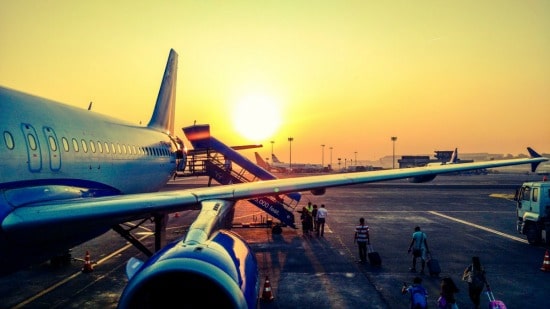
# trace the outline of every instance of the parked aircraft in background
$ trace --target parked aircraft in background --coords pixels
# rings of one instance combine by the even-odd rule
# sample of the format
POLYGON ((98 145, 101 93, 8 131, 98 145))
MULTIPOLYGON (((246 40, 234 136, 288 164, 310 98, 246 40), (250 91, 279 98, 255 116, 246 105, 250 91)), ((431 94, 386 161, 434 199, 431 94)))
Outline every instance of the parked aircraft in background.
POLYGON ((175 294, 183 305, 192 307, 255 308, 259 291, 258 265, 251 249, 239 235, 229 230, 232 220, 232 209, 237 201, 309 190, 319 194, 329 187, 358 184, 484 168, 524 164, 531 164, 533 169, 547 159, 530 150, 532 158, 527 158, 376 171, 291 178, 164 192, 158 192, 175 172, 178 159, 185 160, 185 155, 173 129, 177 67, 177 53, 171 50, 152 117, 147 126, 140 126, 10 89, 0 87, 0 129, 2 136, 0 143, 0 274, 6 274, 44 260, 112 229, 119 233, 150 257, 146 261, 130 260, 126 268, 130 279, 119 301, 119 308, 172 306, 175 294), (160 241, 165 228, 163 218, 170 213, 199 208, 200 212, 184 238, 165 246, 160 241), (155 220, 157 238, 155 253, 133 239, 123 223, 151 218, 155 220))
POLYGON ((275 154, 272 154, 272 162, 271 164, 262 159, 262 157, 255 151, 256 163, 263 167, 267 170, 276 172, 285 173, 291 172, 298 173, 310 173, 328 171, 329 169, 328 167, 324 167, 320 164, 300 163, 288 163, 282 162, 277 158, 275 154))

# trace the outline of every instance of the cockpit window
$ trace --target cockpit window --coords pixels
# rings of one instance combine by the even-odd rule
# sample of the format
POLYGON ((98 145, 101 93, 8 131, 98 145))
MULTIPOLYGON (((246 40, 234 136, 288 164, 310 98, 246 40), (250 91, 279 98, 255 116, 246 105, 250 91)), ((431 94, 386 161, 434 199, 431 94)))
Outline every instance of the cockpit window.
POLYGON ((529 201, 531 196, 531 188, 529 187, 524 187, 523 189, 522 196, 522 200, 529 201))

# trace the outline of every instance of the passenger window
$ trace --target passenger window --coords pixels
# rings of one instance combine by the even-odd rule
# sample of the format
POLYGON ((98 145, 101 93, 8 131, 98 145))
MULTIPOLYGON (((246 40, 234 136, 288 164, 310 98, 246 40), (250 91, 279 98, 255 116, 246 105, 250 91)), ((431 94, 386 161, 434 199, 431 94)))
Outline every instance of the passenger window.
POLYGON ((37 145, 36 140, 32 134, 28 134, 27 136, 29 147, 31 150, 35 150, 37 149, 37 145))
POLYGON ((115 145, 114 143, 111 143, 112 153, 115 154, 116 154, 116 150, 115 145))
POLYGON ((533 202, 537 202, 538 200, 538 189, 540 188, 533 188, 533 193, 532 200, 533 202))
POLYGON ((74 151, 77 152, 79 151, 79 146, 77 140, 74 138, 72 138, 72 142, 74 151))
POLYGON ((97 147, 100 153, 103 153, 103 148, 101 142, 97 141, 97 147))
POLYGON ((7 148, 11 150, 14 148, 14 142, 13 137, 11 133, 7 131, 5 131, 4 134, 4 141, 7 148))
POLYGON ((49 136, 48 141, 49 139, 50 149, 53 151, 51 152, 56 152, 57 150, 57 144, 55 140, 52 136, 49 136))
POLYGON ((108 153, 110 153, 110 149, 108 144, 106 141, 104 144, 105 148, 105 152, 108 153))
POLYGON ((123 153, 123 154, 127 154, 127 148, 125 144, 122 145, 123 153))
POLYGON ((69 145, 68 140, 64 137, 62 137, 62 141, 63 147, 65 152, 68 152, 69 150, 69 145))
POLYGON ((81 142, 83 151, 86 153, 88 152, 88 149, 86 141, 82 139, 81 142))
POLYGON ((95 153, 96 152, 95 143, 91 140, 89 142, 91 151, 93 152, 91 153, 95 153))

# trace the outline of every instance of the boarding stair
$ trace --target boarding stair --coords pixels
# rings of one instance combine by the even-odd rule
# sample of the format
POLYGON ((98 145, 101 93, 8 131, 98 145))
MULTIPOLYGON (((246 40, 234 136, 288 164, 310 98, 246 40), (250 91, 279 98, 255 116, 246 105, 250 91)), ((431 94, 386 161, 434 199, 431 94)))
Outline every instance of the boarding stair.
MULTIPOLYGON (((275 176, 246 158, 238 152, 232 147, 226 145, 210 135, 209 125, 195 125, 183 128, 184 133, 193 146, 193 150, 188 151, 187 158, 187 167, 182 176, 209 176, 208 186, 214 180, 223 185, 242 183, 264 180, 277 179, 275 176)), ((263 197, 247 200, 252 204, 280 221, 282 226, 288 226, 297 229, 293 213, 301 198, 301 193, 289 193, 271 197, 263 197)))

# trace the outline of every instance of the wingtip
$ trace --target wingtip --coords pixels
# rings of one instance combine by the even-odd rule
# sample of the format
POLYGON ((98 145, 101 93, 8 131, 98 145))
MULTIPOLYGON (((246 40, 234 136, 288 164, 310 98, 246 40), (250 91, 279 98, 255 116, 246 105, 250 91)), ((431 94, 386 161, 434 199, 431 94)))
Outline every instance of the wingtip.
POLYGON ((535 151, 535 150, 530 147, 527 147, 527 149, 531 157, 534 158, 541 157, 541 155, 535 151))

